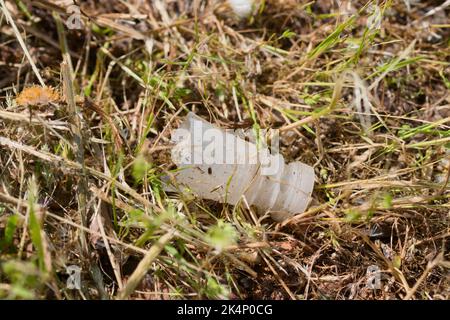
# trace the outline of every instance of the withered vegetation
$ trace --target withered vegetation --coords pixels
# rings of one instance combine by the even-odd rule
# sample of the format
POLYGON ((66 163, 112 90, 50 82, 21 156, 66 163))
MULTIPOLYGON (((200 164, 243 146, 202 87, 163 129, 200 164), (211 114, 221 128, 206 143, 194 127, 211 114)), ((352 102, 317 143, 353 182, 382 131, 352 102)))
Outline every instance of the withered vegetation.
POLYGON ((449 181, 450 153, 450 8, 444 1, 336 1, 272 0, 260 1, 250 17, 239 20, 225 1, 201 0, 120 0, 78 1, 36 0, 0 1, 0 297, 11 299, 209 299, 450 299, 449 181), (221 127, 243 127, 281 130, 281 152, 288 161, 298 160, 315 167, 316 184, 309 210, 280 223, 273 220, 269 213, 258 213, 244 202, 234 207, 200 199, 190 192, 166 192, 163 181, 176 169, 170 158, 170 134, 190 110, 221 127), (80 289, 70 287, 69 274, 80 270, 80 289))

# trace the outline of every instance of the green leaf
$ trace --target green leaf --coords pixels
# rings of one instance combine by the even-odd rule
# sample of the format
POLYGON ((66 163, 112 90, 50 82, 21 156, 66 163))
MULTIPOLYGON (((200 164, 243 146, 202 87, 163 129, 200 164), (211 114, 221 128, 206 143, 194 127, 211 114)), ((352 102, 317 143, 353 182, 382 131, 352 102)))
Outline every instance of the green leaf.
POLYGON ((358 221, 361 217, 361 213, 353 209, 346 211, 346 215, 344 219, 345 221, 346 222, 351 223, 358 222, 358 221))
POLYGON ((398 269, 400 268, 402 263, 401 258, 401 257, 397 255, 395 256, 394 257, 392 263, 394 267, 398 269))
POLYGON ((217 225, 211 227, 207 232, 206 241, 215 248, 219 252, 225 248, 232 245, 236 244, 238 236, 236 229, 229 223, 224 222, 223 220, 219 220, 217 225))
POLYGON ((217 282, 214 278, 208 276, 206 290, 206 294, 209 299, 215 299, 226 298, 229 294, 229 290, 224 286, 217 282))
POLYGON ((288 29, 286 30, 285 30, 279 39, 289 39, 295 36, 296 34, 295 32, 291 31, 288 29))
POLYGON ((2 245, 6 247, 12 245, 14 234, 16 230, 17 226, 18 220, 19 219, 17 215, 12 215, 7 219, 6 226, 4 233, 4 237, 2 245))
POLYGON ((388 193, 384 195, 383 200, 383 207, 387 209, 393 208, 392 207, 392 202, 393 198, 391 194, 389 193, 388 193))
POLYGON ((42 239, 41 228, 41 223, 39 219, 36 214, 37 201, 38 191, 37 185, 34 177, 31 177, 29 184, 28 194, 29 214, 29 229, 32 242, 37 252, 38 257, 39 269, 44 272, 46 271, 45 262, 44 251, 44 247, 42 239))
POLYGON ((315 59, 325 52, 333 47, 340 41, 340 37, 344 30, 349 26, 356 20, 355 16, 353 16, 349 18, 349 19, 337 26, 335 30, 325 39, 308 54, 308 58, 311 59, 315 59))
POLYGON ((133 164, 133 168, 132 173, 133 177, 137 183, 142 182, 145 177, 146 177, 149 170, 151 169, 152 165, 145 159, 143 155, 139 155, 135 160, 133 164))

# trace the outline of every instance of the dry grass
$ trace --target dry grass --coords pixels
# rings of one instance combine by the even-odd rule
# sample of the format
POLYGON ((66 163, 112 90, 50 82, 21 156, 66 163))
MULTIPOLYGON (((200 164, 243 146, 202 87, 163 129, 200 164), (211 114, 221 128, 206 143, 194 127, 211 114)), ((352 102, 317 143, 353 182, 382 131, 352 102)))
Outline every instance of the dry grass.
POLYGON ((107 1, 80 1, 83 24, 81 30, 69 30, 62 25, 69 17, 62 1, 2 1, 0 26, 0 297, 15 299, 109 299, 118 298, 145 299, 204 298, 261 299, 450 299, 450 230, 449 226, 450 114, 450 6, 438 6, 445 1, 382 1, 375 7, 375 1, 340 1, 341 7, 331 1, 266 0, 251 18, 238 21, 224 1, 201 0, 107 1), (170 134, 189 110, 220 126, 281 129, 281 151, 287 160, 299 160, 315 167, 317 181, 309 210, 279 224, 267 214, 259 215, 244 203, 233 207, 199 199, 193 195, 164 191, 161 179, 175 169, 170 159, 170 134), (81 290, 71 290, 66 287, 68 265, 81 267, 81 290), (369 269, 375 266, 381 270, 380 289, 368 289, 369 269), (28 87, 44 84, 52 95, 46 100, 34 95, 28 87))

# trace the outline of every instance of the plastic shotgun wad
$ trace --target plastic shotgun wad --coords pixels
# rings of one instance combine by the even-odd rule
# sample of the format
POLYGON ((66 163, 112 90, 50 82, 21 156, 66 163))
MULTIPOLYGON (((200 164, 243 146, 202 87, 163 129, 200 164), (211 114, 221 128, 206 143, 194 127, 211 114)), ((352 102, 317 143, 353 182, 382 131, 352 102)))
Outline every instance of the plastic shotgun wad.
POLYGON ((237 204, 245 198, 247 204, 256 207, 260 213, 270 212, 273 218, 277 220, 283 220, 294 214, 304 212, 310 201, 315 179, 313 168, 300 162, 285 163, 283 156, 277 153, 271 154, 266 146, 257 148, 257 144, 231 130, 220 129, 190 112, 179 128, 172 133, 172 141, 175 145, 171 153, 172 159, 178 168, 174 176, 178 185, 186 187, 199 197, 233 205, 237 204))

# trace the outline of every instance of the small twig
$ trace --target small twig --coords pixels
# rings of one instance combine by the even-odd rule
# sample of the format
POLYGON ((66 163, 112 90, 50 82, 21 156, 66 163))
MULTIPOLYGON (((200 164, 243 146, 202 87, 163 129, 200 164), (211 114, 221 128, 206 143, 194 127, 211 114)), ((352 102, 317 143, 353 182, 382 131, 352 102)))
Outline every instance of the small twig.
POLYGON ((60 16, 57 12, 53 12, 53 17, 56 23, 60 49, 62 54, 63 59, 68 65, 70 71, 70 75, 73 76, 74 72, 73 70, 74 70, 71 58, 69 47, 67 43, 67 39, 64 32, 64 26, 60 16))
POLYGON ((172 238, 174 236, 175 230, 171 230, 166 234, 164 235, 153 245, 140 262, 129 279, 125 287, 119 293, 117 297, 119 299, 125 299, 132 293, 142 280, 148 271, 150 266, 160 253, 163 249, 167 242, 169 242, 172 238))
POLYGON ((440 11, 444 10, 446 7, 450 6, 450 0, 447 0, 447 1, 440 5, 427 12, 423 17, 428 17, 435 14, 440 11))
POLYGON ((441 252, 434 260, 428 263, 426 268, 425 270, 412 288, 408 291, 406 295, 406 296, 402 299, 407 300, 411 299, 414 294, 417 290, 418 288, 425 279, 429 272, 443 260, 443 253, 441 252))
POLYGON ((107 251, 108 256, 116 278, 119 288, 119 290, 122 290, 123 286, 122 278, 121 276, 120 267, 117 263, 115 258, 112 252, 111 247, 107 238, 100 213, 99 212, 101 205, 102 200, 100 200, 97 208, 97 212, 96 217, 100 232, 107 251))
POLYGON ((290 297, 293 300, 297 300, 296 296, 295 296, 286 284, 279 275, 274 268, 270 263, 265 255, 265 252, 261 250, 257 250, 259 251, 261 256, 271 271, 284 289, 290 297))
MULTIPOLYGON (((42 125, 50 130, 50 128, 63 131, 68 131, 68 128, 66 126, 67 123, 62 121, 56 120, 52 120, 46 121, 34 114, 30 123, 29 118, 31 117, 27 114, 23 114, 15 112, 11 112, 3 110, 0 110, 0 118, 12 121, 23 122, 32 125, 42 125)), ((57 137, 61 139, 60 135, 57 137)))
MULTIPOLYGON (((77 106, 75 100, 75 92, 73 86, 73 76, 71 72, 69 63, 65 60, 61 65, 64 84, 64 90, 71 118, 71 129, 73 136, 74 143, 73 144, 73 148, 76 160, 81 165, 81 174, 79 178, 77 194, 78 200, 78 207, 81 217, 82 225, 87 227, 87 197, 88 189, 87 174, 84 162, 84 145, 82 133, 82 122, 79 108, 77 106)), ((80 236, 81 244, 84 252, 87 254, 88 250, 87 242, 85 233, 81 231, 80 236)))

